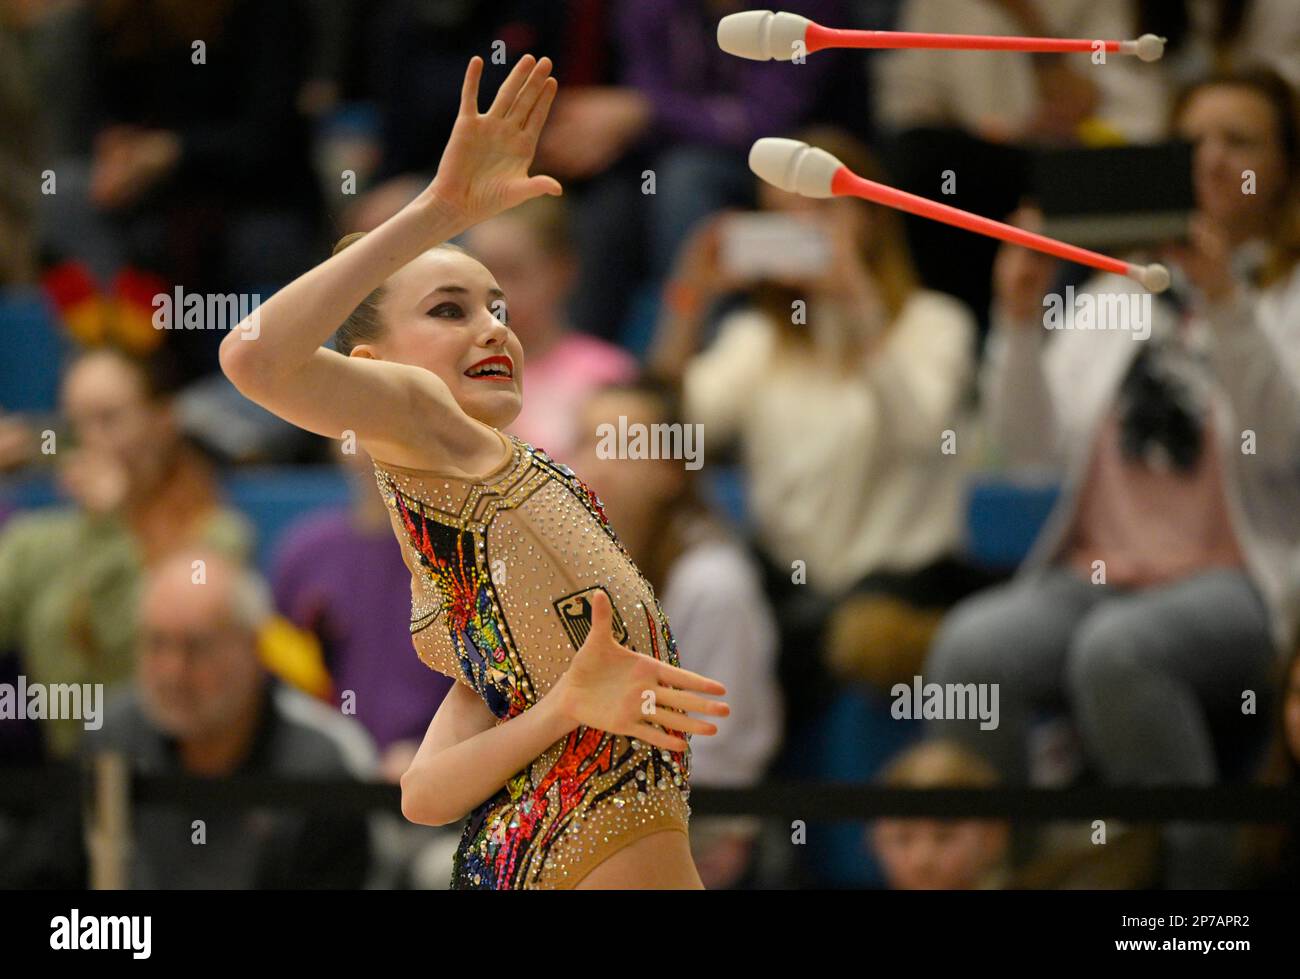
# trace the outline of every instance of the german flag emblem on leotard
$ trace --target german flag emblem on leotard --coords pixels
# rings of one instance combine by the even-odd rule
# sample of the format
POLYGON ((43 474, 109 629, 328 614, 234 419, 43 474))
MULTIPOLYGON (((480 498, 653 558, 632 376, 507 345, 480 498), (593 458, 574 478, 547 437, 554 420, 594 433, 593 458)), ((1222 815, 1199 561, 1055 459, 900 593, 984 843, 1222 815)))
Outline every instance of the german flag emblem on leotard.
MULTIPOLYGON (((603 586, 596 585, 557 599, 553 603, 568 636, 575 649, 580 648, 590 631, 592 618, 591 605, 589 596, 597 590, 608 592, 603 586)), ((627 645, 628 631, 611 596, 610 601, 615 639, 622 645, 627 645)))

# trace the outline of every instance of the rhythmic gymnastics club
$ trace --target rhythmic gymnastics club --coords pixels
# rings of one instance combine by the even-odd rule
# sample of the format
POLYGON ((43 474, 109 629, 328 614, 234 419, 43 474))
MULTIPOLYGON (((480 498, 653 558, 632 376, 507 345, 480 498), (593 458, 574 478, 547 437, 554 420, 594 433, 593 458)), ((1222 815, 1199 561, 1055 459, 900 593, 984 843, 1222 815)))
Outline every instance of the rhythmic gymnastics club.
POLYGON ((857 176, 830 153, 797 140, 767 137, 755 141, 749 155, 749 167, 757 176, 783 190, 809 197, 852 196, 1098 269, 1134 279, 1152 293, 1163 292, 1170 285, 1170 273, 1160 264, 1141 265, 1130 263, 912 194, 857 176))
POLYGON ((1162 57, 1166 40, 1153 34, 1145 34, 1135 40, 1102 40, 833 29, 824 27, 805 17, 793 13, 752 10, 728 15, 720 20, 717 31, 718 45, 727 53, 754 60, 791 61, 795 56, 833 48, 894 49, 995 50, 1048 53, 1105 51, 1125 55, 1134 55, 1144 61, 1154 61, 1162 57))

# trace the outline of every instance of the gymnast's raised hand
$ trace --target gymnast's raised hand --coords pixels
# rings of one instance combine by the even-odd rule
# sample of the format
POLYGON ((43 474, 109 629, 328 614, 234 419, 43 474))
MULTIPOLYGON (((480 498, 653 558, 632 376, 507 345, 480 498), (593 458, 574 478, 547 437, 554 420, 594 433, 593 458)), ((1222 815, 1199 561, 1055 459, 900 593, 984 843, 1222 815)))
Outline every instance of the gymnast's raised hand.
POLYGON ((562 193, 559 183, 550 176, 530 176, 528 170, 557 89, 549 59, 524 55, 514 66, 485 113, 477 108, 483 59, 472 58, 465 73, 459 113, 433 181, 415 199, 374 229, 278 291, 226 337, 221 348, 221 367, 241 393, 280 417, 311 432, 338 439, 351 436, 374 458, 427 470, 450 464, 476 472, 488 468, 501 452, 500 443, 487 425, 503 426, 518 413, 522 389, 523 354, 514 335, 487 312, 497 283, 476 261, 449 268, 446 256, 431 251, 475 224, 537 196, 562 193), (377 326, 365 340, 340 353, 322 345, 367 302, 376 308, 377 326), (508 351, 515 368, 512 384, 469 384, 462 371, 487 354, 508 351), (440 298, 457 300, 461 319, 434 319, 440 298), (429 290, 444 283, 457 286, 460 295, 436 298, 429 290), (465 328, 446 328, 453 321, 465 328))
POLYGON ((541 194, 561 195, 561 186, 553 177, 528 175, 540 135, 558 87, 548 57, 536 60, 525 54, 513 68, 486 113, 478 112, 479 84, 484 65, 480 56, 471 60, 463 82, 459 112, 435 178, 429 189, 434 198, 468 227, 541 194))

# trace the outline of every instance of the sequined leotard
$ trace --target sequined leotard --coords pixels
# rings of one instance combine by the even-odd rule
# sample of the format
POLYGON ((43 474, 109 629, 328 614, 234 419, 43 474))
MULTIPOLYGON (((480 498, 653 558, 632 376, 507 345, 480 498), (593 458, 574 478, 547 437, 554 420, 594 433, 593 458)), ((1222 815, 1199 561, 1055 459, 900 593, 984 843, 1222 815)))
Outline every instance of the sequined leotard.
MULTIPOLYGON (((426 665, 473 688, 501 724, 534 706, 562 674, 591 627, 588 596, 599 587, 610 597, 617 637, 627 647, 678 666, 677 647, 656 596, 610 527, 598 497, 568 468, 526 442, 494 429, 512 454, 500 469, 477 482, 375 461, 375 474, 412 577, 411 629, 416 653, 426 665)), ((615 851, 651 833, 667 829, 687 831, 690 751, 670 752, 624 736, 579 726, 544 752, 471 813, 454 859, 453 888, 569 888, 615 851)))

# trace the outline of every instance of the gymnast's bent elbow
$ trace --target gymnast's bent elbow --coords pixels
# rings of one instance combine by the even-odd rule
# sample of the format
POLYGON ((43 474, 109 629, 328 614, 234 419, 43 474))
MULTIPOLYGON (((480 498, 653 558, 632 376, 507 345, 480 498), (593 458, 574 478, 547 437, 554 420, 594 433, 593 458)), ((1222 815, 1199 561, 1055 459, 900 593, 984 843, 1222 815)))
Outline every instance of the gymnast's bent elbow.
POLYGON ((453 824, 464 818, 467 813, 454 811, 455 807, 447 806, 447 794, 438 790, 437 780, 429 778, 428 773, 409 768, 401 775, 401 811, 404 818, 417 825, 442 826, 453 824))

